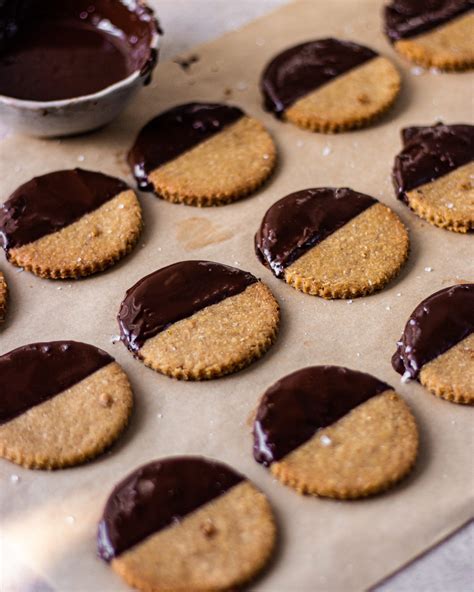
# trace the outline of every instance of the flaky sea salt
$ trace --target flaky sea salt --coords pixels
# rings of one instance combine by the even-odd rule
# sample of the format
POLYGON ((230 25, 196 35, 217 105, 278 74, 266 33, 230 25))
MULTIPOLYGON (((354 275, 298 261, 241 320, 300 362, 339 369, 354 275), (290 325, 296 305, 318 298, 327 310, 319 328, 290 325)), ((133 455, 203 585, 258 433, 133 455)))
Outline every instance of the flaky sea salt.
POLYGON ((409 372, 407 370, 402 376, 400 380, 401 380, 402 383, 407 383, 411 380, 411 376, 409 372))
POLYGON ((410 68, 410 73, 415 76, 419 76, 424 74, 425 73, 425 69, 421 67, 417 66, 410 68))
POLYGON ((322 155, 324 156, 328 156, 331 152, 331 148, 329 146, 325 146, 322 151, 322 155))
POLYGON ((426 272, 432 272, 433 270, 433 268, 431 267, 425 267, 424 270, 426 272))
POLYGON ((75 523, 75 517, 71 515, 70 515, 66 517, 66 522, 71 525, 75 523))
POLYGON ((83 155, 79 155, 77 159, 80 163, 81 162, 85 161, 85 156, 83 155))
POLYGON ((329 446, 332 444, 332 440, 326 435, 322 435, 320 438, 320 441, 323 446, 329 446))
POLYGON ((20 481, 20 477, 16 474, 12 474, 10 477, 10 481, 13 483, 18 483, 20 481))

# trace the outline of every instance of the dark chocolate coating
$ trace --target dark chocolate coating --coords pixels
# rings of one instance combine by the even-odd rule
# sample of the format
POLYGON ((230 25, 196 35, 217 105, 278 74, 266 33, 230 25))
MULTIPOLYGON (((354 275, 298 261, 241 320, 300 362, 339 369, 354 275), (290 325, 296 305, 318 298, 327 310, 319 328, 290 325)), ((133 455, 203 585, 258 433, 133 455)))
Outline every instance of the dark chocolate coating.
POLYGON ((328 38, 308 42, 289 48, 276 56, 266 67, 261 78, 261 88, 264 98, 264 106, 269 111, 273 111, 277 116, 281 116, 285 109, 304 96, 348 71, 376 57, 377 53, 366 47, 355 43, 328 38))
POLYGON ((392 43, 400 39, 412 37, 431 30, 467 12, 473 8, 474 4, 473 0, 393 0, 384 8, 385 26, 385 32, 392 43))
POLYGON ((424 365, 445 352, 471 334, 474 330, 474 284, 461 284, 440 290, 424 300, 415 308, 408 321, 399 342, 397 342, 397 350, 392 358, 392 365, 397 372, 403 375, 407 372, 409 377, 416 378, 424 365))
POLYGON ((166 459, 152 462, 137 469, 115 487, 106 504, 98 530, 98 554, 106 561, 110 561, 154 533, 179 522, 183 517, 223 494, 242 481, 244 477, 225 465, 199 457, 173 457, 166 459))
POLYGON ((465 124, 446 125, 439 123, 433 126, 424 126, 412 127, 403 129, 401 134, 404 147, 400 153, 396 156, 393 169, 393 183, 399 199, 408 204, 406 192, 433 181, 457 168, 474 160, 474 126, 465 124))
POLYGON ((150 47, 154 35, 159 29, 151 11, 139 2, 134 3, 105 0, 74 0, 74 2, 59 0, 20 2, 18 7, 9 6, 14 3, 9 0, 0 11, 0 63, 0 94, 25 100, 44 101, 60 100, 93 94, 127 77, 136 71, 141 71, 143 76, 147 76, 156 62, 156 51, 150 47))
POLYGON ((253 430, 254 440, 254 459, 266 466, 281 459, 307 441, 320 429, 331 425, 355 408, 369 399, 391 388, 390 386, 368 374, 336 366, 316 366, 305 368, 286 376, 278 381, 265 392, 259 404, 253 430))
POLYGON ((378 202, 373 198, 347 188, 318 188, 299 191, 282 198, 269 208, 262 221, 260 228, 255 237, 255 244, 256 254, 263 264, 273 271, 277 277, 282 277, 284 269, 309 250, 368 208, 378 202))
POLYGON ((72 341, 57 341, 31 344, 16 349, 0 357, 0 423, 8 422, 33 407, 59 394, 115 360, 109 354, 91 345, 72 341))
POLYGON ((178 321, 190 316, 202 309, 242 292, 250 285, 258 281, 252 274, 222 264, 206 261, 183 261, 165 267, 143 278, 127 291, 126 296, 120 307, 118 318, 122 340, 131 352, 138 352, 145 342, 178 321))
POLYGON ((208 139, 239 119, 244 116, 243 111, 236 107, 221 104, 209 103, 187 103, 173 108, 162 113, 147 123, 137 137, 133 146, 128 155, 128 161, 140 189, 145 190, 152 190, 153 188, 148 179, 148 174, 160 166, 180 156, 187 151, 208 139))
POLYGON ((78 169, 53 172, 35 178, 20 186, 0 208, 0 236, 5 250, 27 244, 47 235, 60 230, 76 221, 84 215, 98 208, 106 202, 129 188, 125 183, 118 179, 100 173, 78 169))

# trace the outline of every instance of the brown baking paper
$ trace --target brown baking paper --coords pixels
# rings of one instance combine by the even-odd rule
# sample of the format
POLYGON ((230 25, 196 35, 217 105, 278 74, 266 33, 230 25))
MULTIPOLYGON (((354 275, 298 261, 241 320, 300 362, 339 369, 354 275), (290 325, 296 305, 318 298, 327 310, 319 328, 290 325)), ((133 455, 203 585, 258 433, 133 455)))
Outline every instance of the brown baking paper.
POLYGON ((279 148, 279 166, 272 180, 257 194, 232 205, 210 209, 173 205, 148 194, 140 194, 146 226, 138 247, 126 259, 107 272, 82 281, 45 281, 2 262, 11 291, 8 320, 0 334, 1 354, 28 342, 62 339, 84 340, 112 353, 128 373, 135 392, 135 409, 129 429, 109 453, 81 467, 53 472, 29 471, 0 460, 2 529, 5 540, 27 565, 56 591, 120 591, 128 588, 96 554, 96 527, 106 499, 114 484, 137 466, 152 459, 177 454, 201 454, 224 461, 250 477, 270 498, 278 520, 280 543, 273 564, 251 589, 264 591, 362 590, 376 583, 468 520, 472 510, 472 452, 471 409, 430 396, 417 382, 403 384, 389 362, 408 315, 420 300, 442 287, 473 278, 473 238, 438 229, 420 220, 395 198, 390 178, 392 160, 400 148, 399 130, 406 125, 469 121, 472 114, 468 102, 472 75, 423 72, 398 58, 381 32, 381 2, 370 0, 307 0, 294 3, 212 43, 196 48, 199 60, 186 72, 173 62, 158 66, 153 82, 115 123, 94 133, 60 141, 11 136, 0 142, 2 198, 33 176, 57 169, 79 166, 117 175, 134 184, 124 157, 141 125, 163 109, 190 100, 229 100, 265 122, 279 148), (288 372, 312 364, 337 364, 368 372, 393 385, 413 408, 421 433, 420 457, 412 475, 392 491, 363 501, 341 502, 300 496, 273 479, 267 470, 253 461, 249 418, 264 388, 288 372), (156 374, 134 359, 122 344, 113 342, 118 332, 116 314, 125 291, 145 274, 180 259, 210 259, 249 270, 268 283, 282 306, 282 328, 276 345, 258 362, 233 376, 201 383, 181 382, 156 374), (344 185, 375 196, 395 210, 409 227, 412 243, 411 255, 400 276, 379 294, 350 301, 327 301, 299 293, 271 275, 258 261, 253 251, 253 236, 266 209, 279 198, 301 188, 344 185), (395 61, 403 74, 403 91, 394 109, 375 125, 365 130, 333 136, 306 132, 280 122, 262 110, 257 80, 264 65, 279 50, 302 41, 331 35, 368 44, 395 61))

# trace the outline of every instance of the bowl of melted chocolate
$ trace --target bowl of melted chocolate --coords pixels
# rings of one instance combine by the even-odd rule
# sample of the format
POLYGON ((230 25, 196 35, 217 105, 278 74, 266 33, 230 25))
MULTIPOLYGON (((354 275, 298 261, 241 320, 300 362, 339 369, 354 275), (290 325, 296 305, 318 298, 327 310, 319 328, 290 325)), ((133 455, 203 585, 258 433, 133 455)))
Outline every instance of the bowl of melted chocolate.
POLYGON ((7 0, 0 3, 0 122, 16 131, 37 136, 61 136, 85 132, 105 125, 118 115, 141 86, 149 82, 153 69, 157 63, 160 29, 151 9, 139 0, 24 0, 7 0))

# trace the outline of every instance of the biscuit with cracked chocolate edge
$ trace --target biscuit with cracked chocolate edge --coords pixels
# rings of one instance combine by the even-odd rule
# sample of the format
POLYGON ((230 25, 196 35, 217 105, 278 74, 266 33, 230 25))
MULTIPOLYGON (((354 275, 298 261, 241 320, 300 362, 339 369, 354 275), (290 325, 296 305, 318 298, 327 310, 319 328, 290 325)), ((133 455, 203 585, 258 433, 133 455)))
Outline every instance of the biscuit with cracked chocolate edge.
POLYGON ((8 298, 8 287, 3 273, 0 271, 0 323, 4 321, 5 317, 8 298))
POLYGON ((99 553, 129 585, 143 591, 189 591, 195 592, 233 590, 254 578, 263 568, 270 558, 275 545, 276 529, 271 507, 265 496, 248 480, 225 465, 198 457, 176 457, 153 462, 138 469, 115 488, 106 505, 98 534, 99 553))
POLYGON ((77 169, 54 172, 35 178, 18 188, 0 209, 0 235, 9 261, 43 278, 60 279, 84 277, 106 269, 130 252, 138 240, 142 227, 141 207, 135 194, 127 185, 118 179, 90 171, 77 169))
POLYGON ((346 188, 318 188, 295 192, 275 203, 265 214, 255 240, 257 256, 275 275, 302 292, 327 298, 350 298, 368 295, 382 288, 399 273, 409 255, 409 237, 406 229, 396 214, 389 208, 371 197, 346 188))
POLYGON ((465 124, 449 125, 439 123, 433 126, 421 126, 402 129, 403 150, 396 157, 393 169, 393 179, 398 198, 408 205, 417 215, 436 226, 460 233, 465 233, 474 230, 474 126, 465 124))
POLYGON ((128 291, 120 309, 118 317, 122 340, 133 353, 149 367, 170 377, 187 380, 200 380, 214 378, 240 370, 262 356, 276 340, 280 317, 278 304, 268 287, 251 274, 225 265, 204 261, 185 261, 168 266, 143 278, 128 291))
POLYGON ((385 7, 385 31, 397 51, 407 59, 424 67, 434 67, 444 70, 465 70, 474 66, 474 47, 472 41, 472 33, 474 26, 474 20, 473 3, 469 0, 438 0, 434 1, 420 0, 393 0, 390 5, 385 7))
POLYGON ((413 311, 397 344, 397 349, 392 358, 392 364, 395 370, 408 379, 416 379, 433 394, 456 403, 474 404, 474 284, 459 284, 436 292, 421 302, 413 311))
POLYGON ((127 376, 113 358, 98 348, 82 343, 67 341, 32 344, 18 348, 0 357, 0 456, 27 468, 42 469, 58 469, 82 463, 100 454, 117 439, 127 424, 133 405, 132 391, 127 376))
POLYGON ((257 461, 269 467, 271 472, 284 484, 301 493, 341 499, 354 499, 368 496, 386 490, 407 475, 415 464, 418 447, 418 432, 414 417, 401 397, 388 385, 367 374, 333 366, 321 366, 302 369, 281 379, 266 391, 259 405, 254 425, 254 456, 257 461))
POLYGON ((276 161, 276 149, 272 138, 260 122, 248 116, 239 108, 226 105, 207 103, 191 103, 180 105, 161 114, 147 124, 140 132, 128 156, 128 160, 141 189, 153 191, 156 195, 172 202, 198 206, 213 206, 226 204, 250 194, 266 181, 273 171, 276 161))
POLYGON ((391 62, 370 49, 354 43, 340 41, 335 39, 323 39, 302 44, 284 51, 272 60, 263 74, 261 83, 267 109, 274 111, 278 116, 299 126, 317 132, 334 133, 366 126, 387 111, 394 102, 399 92, 401 81, 399 73, 391 62))

